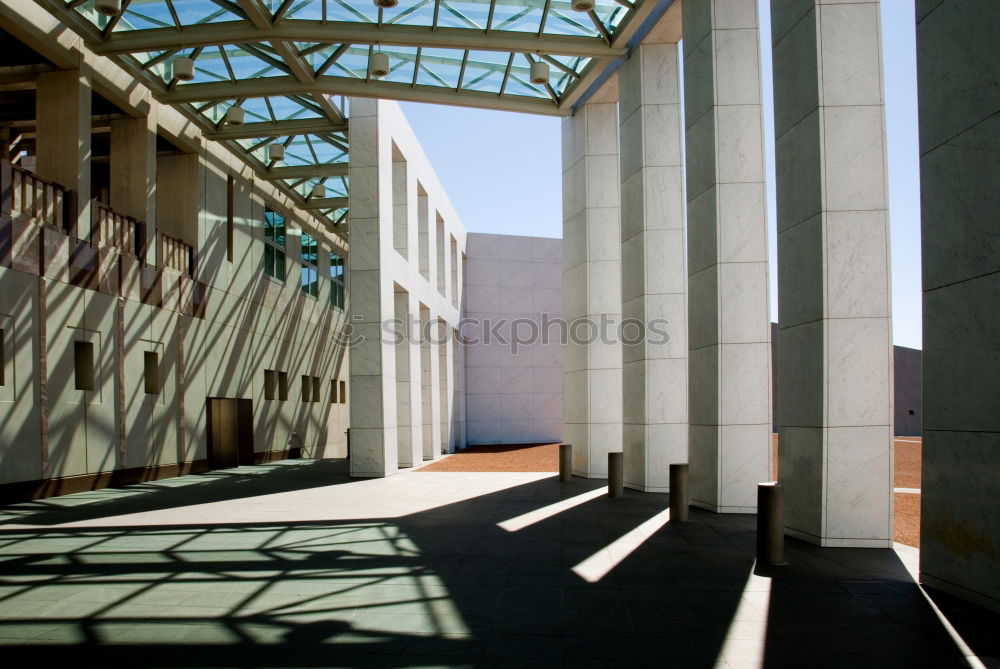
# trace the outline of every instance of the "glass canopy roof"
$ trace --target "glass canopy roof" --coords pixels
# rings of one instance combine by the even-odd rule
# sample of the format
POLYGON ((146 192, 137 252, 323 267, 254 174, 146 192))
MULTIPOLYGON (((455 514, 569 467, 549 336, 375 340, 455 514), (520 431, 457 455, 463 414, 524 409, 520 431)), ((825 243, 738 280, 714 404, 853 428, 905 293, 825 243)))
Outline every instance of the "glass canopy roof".
POLYGON ((93 51, 111 57, 150 87, 157 99, 172 104, 200 125, 208 138, 227 143, 260 173, 338 229, 346 215, 348 141, 345 97, 375 97, 566 116, 627 53, 630 40, 654 11, 664 11, 672 0, 402 0, 391 7, 378 7, 373 0, 120 0, 120 13, 110 16, 99 12, 94 0, 36 0, 82 36, 93 51), (388 59, 388 73, 378 77, 369 70, 377 53, 388 59), (193 76, 175 77, 175 68, 182 58, 194 60, 193 76), (228 108, 242 107, 245 122, 237 125, 227 121, 228 108), (538 84, 532 80, 532 65, 543 62, 549 73, 538 84), (268 145, 281 144, 285 150, 283 159, 271 162, 268 145))

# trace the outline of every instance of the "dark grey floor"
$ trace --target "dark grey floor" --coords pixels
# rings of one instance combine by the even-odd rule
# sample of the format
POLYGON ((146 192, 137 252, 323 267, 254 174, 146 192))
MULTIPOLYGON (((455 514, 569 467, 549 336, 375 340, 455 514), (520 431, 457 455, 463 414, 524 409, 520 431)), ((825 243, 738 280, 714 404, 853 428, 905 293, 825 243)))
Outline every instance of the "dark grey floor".
MULTIPOLYGON (((91 493, 0 509, 0 598, 0 657, 6 667, 74 664, 97 667, 606 667, 966 667, 962 654, 893 550, 819 549, 790 539, 787 544, 788 565, 752 577, 755 517, 723 516, 693 510, 688 524, 669 523, 627 555, 598 583, 585 582, 571 569, 666 508, 667 496, 627 491, 624 499, 596 498, 513 533, 496 524, 596 488, 601 482, 578 480, 562 485, 552 477, 399 518, 291 523, 280 521, 205 526, 192 508, 188 522, 166 525, 100 525, 101 518, 224 501, 236 504, 263 494, 290 494, 327 485, 350 485, 341 462, 299 462, 186 477, 169 484, 91 493), (74 521, 98 522, 94 527, 74 528, 56 525, 74 521), (9 523, 38 524, 43 529, 11 529, 9 523)), ((986 666, 1000 666, 1000 616, 939 594, 930 595, 986 666)), ((471 475, 409 473, 410 485, 471 475)))

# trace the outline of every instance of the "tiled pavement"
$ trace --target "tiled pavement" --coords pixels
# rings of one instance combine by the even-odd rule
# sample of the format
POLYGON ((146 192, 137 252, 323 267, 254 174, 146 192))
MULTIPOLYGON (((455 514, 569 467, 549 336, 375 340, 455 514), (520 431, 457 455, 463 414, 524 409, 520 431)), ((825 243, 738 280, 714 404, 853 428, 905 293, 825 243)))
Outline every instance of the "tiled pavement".
MULTIPOLYGON (((601 482, 577 479, 562 485, 551 474, 407 473, 386 480, 350 481, 342 461, 286 461, 5 507, 0 510, 0 653, 4 666, 77 664, 98 667, 583 667, 598 666, 713 667, 965 667, 962 653, 907 570, 913 551, 821 549, 788 540, 789 565, 753 575, 754 516, 718 516, 693 509, 689 524, 663 523, 667 496, 630 492, 617 501, 593 492, 601 482)), ((935 593, 932 597, 985 666, 997 666, 1000 617, 935 593)))

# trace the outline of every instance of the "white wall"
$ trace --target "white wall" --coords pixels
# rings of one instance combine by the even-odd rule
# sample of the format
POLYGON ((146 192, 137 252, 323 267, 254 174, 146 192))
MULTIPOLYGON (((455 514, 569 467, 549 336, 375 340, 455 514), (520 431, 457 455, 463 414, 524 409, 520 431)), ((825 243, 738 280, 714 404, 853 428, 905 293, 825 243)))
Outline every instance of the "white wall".
MULTIPOLYGON (((469 340, 466 345, 466 419, 469 444, 506 444, 560 442, 563 436, 563 351, 556 325, 551 328, 548 343, 541 341, 513 348, 511 330, 519 318, 542 327, 544 313, 551 320, 562 318, 562 240, 519 236, 469 233, 465 282, 465 318, 472 321, 463 328, 463 333, 469 340), (506 343, 492 339, 489 343, 475 343, 476 338, 484 339, 487 319, 491 327, 505 318, 508 322, 497 329, 506 343)), ((521 338, 527 338, 532 328, 527 323, 515 326, 521 338)))

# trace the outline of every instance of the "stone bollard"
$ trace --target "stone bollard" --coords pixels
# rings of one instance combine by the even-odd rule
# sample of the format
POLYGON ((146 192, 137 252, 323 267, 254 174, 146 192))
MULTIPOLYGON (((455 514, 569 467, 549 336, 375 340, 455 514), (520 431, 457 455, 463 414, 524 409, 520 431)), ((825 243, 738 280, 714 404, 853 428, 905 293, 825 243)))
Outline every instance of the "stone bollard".
POLYGON ((674 463, 669 465, 670 505, 670 522, 688 522, 689 512, 688 475, 689 464, 685 463, 674 463))
POLYGON ((773 566, 787 564, 784 558, 783 505, 783 486, 776 482, 758 483, 757 517, 757 565, 773 566))
POLYGON ((569 482, 572 478, 572 445, 563 443, 559 445, 559 480, 562 482, 569 482))
POLYGON ((608 455, 608 465, 609 497, 615 498, 619 498, 623 496, 624 485, 623 480, 623 452, 610 452, 608 455))

